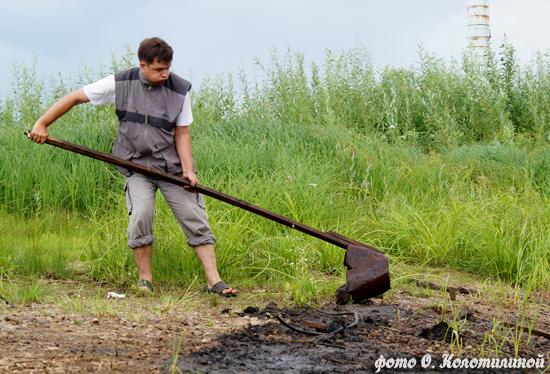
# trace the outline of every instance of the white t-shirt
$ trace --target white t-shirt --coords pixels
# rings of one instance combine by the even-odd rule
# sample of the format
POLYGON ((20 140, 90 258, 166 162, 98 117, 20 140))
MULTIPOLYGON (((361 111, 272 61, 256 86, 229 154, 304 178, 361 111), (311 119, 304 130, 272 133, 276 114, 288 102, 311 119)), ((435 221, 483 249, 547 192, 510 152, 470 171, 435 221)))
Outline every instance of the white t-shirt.
MULTIPOLYGON (((114 104, 116 96, 115 81, 114 75, 111 75, 92 84, 84 86, 83 89, 85 94, 93 105, 96 106, 114 104)), ((191 109, 189 91, 185 96, 183 107, 181 112, 178 116, 176 122, 176 126, 189 126, 193 121, 193 117, 191 109)))

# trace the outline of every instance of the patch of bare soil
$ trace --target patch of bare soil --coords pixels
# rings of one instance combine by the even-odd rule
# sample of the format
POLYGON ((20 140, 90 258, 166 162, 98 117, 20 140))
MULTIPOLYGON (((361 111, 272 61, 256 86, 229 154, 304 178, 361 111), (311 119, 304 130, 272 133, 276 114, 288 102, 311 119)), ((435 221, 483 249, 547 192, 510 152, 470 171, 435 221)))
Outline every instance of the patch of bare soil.
MULTIPOLYGON (((325 305, 322 309, 294 308, 280 310, 272 304, 263 311, 251 314, 267 320, 266 324, 250 326, 237 333, 220 335, 211 347, 191 352, 177 361, 177 366, 181 372, 218 373, 373 373, 380 368, 380 372, 423 373, 427 372, 452 373, 518 373, 537 372, 536 370, 499 368, 453 368, 453 362, 458 358, 494 357, 495 346, 485 345, 485 354, 481 353, 486 331, 493 331, 493 320, 485 317, 477 310, 461 313, 460 318, 460 331, 454 334, 452 324, 442 320, 441 314, 417 304, 415 309, 398 304, 410 304, 411 300, 402 300, 406 303, 371 302, 364 305, 339 306, 331 304, 325 305), (380 356, 395 360, 381 367, 375 365, 380 356), (326 313, 356 312, 355 315, 338 316, 326 313), (269 316, 280 314, 286 325, 269 316), (401 361, 396 365, 396 358, 401 361)), ((532 358, 544 356, 547 368, 550 349, 550 339, 535 337, 527 344, 528 337, 526 332, 518 351, 519 357, 532 358)), ((502 338, 499 358, 514 357, 514 346, 510 339, 502 338)))
MULTIPOLYGON (((130 295, 125 299, 96 301, 88 312, 68 312, 57 303, 35 304, 13 308, 0 307, 0 373, 78 373, 87 372, 110 373, 169 373, 174 359, 174 339, 181 342, 176 365, 180 372, 219 373, 372 373, 377 371, 375 364, 381 355, 388 361, 380 373, 508 373, 537 372, 529 369, 483 368, 479 369, 451 368, 458 356, 461 360, 497 356, 502 359, 516 356, 527 359, 544 359, 544 368, 550 363, 550 339, 522 332, 503 323, 515 326, 519 308, 508 295, 501 295, 501 301, 486 296, 457 293, 452 299, 440 291, 415 286, 394 290, 382 299, 374 299, 365 304, 340 306, 328 301, 317 308, 291 306, 279 295, 273 294, 259 298, 257 294, 242 292, 238 298, 220 299, 218 305, 212 306, 209 296, 197 295, 195 304, 165 305, 160 298, 141 298, 130 295), (397 358, 407 363, 407 368, 395 368, 397 358), (99 310, 111 310, 110 314, 97 316, 99 310), (422 364, 428 355, 431 361, 426 368, 422 364), (120 306, 116 313, 112 312, 114 304, 120 306), (451 362, 445 359, 449 354, 453 354, 451 362), (326 313, 349 313, 340 316, 326 313), (286 325, 303 331, 296 331, 286 325)), ((527 309, 528 314, 539 313, 534 329, 546 333, 550 332, 549 298, 539 295, 531 301, 543 308, 527 309)))
POLYGON ((10 307, 0 306, 0 373, 81 373, 86 372, 109 373, 145 373, 158 372, 163 368, 167 358, 173 355, 174 339, 178 340, 183 333, 182 347, 188 350, 198 349, 210 345, 215 337, 224 333, 236 332, 252 322, 249 318, 238 318, 217 313, 203 300, 190 306, 183 304, 176 307, 164 304, 158 297, 138 297, 130 294, 123 300, 93 300, 89 297, 82 301, 78 294, 78 308, 67 313, 67 306, 60 307, 59 302, 10 307), (82 311, 82 307, 89 309, 82 311))

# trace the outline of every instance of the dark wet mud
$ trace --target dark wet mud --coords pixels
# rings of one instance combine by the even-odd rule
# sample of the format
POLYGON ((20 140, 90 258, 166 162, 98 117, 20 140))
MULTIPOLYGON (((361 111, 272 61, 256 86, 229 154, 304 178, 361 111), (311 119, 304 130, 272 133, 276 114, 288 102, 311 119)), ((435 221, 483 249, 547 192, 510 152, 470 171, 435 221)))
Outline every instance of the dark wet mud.
MULTIPOLYGON (((472 315, 465 314, 460 332, 453 332, 453 327, 443 321, 440 315, 429 309, 420 311, 404 310, 392 305, 349 305, 345 306, 327 305, 320 310, 307 308, 279 309, 270 302, 263 311, 250 307, 237 314, 241 316, 248 315, 267 320, 263 325, 250 325, 238 333, 220 335, 211 346, 178 358, 177 367, 183 373, 287 373, 291 374, 352 373, 374 373, 380 368, 380 373, 519 373, 537 372, 529 369, 478 368, 474 369, 456 368, 452 366, 459 354, 459 346, 462 353, 461 359, 479 358, 485 330, 493 324, 481 319, 475 320, 472 315), (327 313, 355 312, 357 314, 333 315, 327 313), (389 360, 381 367, 380 356, 389 360)), ((534 339, 530 345, 521 346, 521 357, 537 357, 536 352, 549 352, 550 342, 545 339, 534 339)), ((504 358, 512 354, 507 343, 501 352, 504 358)), ((168 373, 174 360, 170 359, 163 373, 168 373)), ((234 313, 225 309, 224 313, 234 313)))

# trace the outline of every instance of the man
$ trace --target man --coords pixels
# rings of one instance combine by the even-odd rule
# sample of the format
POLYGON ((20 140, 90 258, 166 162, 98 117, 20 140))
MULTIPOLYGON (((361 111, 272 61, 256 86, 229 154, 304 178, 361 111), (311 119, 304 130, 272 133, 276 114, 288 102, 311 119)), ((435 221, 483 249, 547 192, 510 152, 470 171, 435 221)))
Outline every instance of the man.
MULTIPOLYGON (((68 94, 52 106, 35 124, 30 135, 31 140, 43 144, 48 136, 47 127, 77 104, 91 102, 94 106, 115 104, 119 122, 117 139, 113 148, 113 155, 156 169, 189 179, 191 189, 199 182, 195 173, 189 127, 193 120, 189 97, 190 83, 169 71, 172 62, 173 50, 164 40, 154 37, 142 41, 138 50, 139 67, 122 71, 68 94)), ((128 229, 128 246, 133 250, 140 278, 137 285, 140 290, 153 291, 151 261, 154 238, 152 231, 155 193, 159 188, 187 237, 187 244, 193 247, 202 264, 208 283, 204 291, 214 292, 227 297, 236 295, 236 291, 221 280, 217 268, 214 248, 215 238, 209 227, 202 195, 165 182, 144 176, 119 167, 119 171, 126 176, 125 190, 130 218, 128 229)))

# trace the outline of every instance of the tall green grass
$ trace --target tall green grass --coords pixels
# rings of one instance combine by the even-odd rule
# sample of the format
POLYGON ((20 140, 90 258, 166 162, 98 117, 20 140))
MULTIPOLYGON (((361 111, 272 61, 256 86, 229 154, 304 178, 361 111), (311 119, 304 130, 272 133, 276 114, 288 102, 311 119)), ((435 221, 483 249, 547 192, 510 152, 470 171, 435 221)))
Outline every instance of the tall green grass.
MULTIPOLYGON (((455 268, 543 288, 550 287, 548 250, 550 224, 548 217, 550 153, 547 149, 549 131, 548 116, 549 58, 541 53, 524 67, 517 62, 512 45, 505 44, 497 53, 489 49, 485 59, 476 59, 466 50, 460 61, 445 62, 419 48, 419 63, 408 69, 374 68, 367 50, 361 44, 338 55, 328 52, 324 64, 306 63, 303 54, 289 52, 281 56, 274 50, 269 62, 256 61, 259 73, 252 76, 241 70, 204 80, 192 93, 195 122, 191 127, 194 152, 201 183, 317 228, 336 231, 389 252, 393 261, 401 260, 455 268)), ((133 64, 133 54, 129 51, 119 59, 114 56, 110 69, 100 65, 97 73, 86 67, 73 79, 52 78, 48 84, 24 64, 15 65, 13 90, 0 107, 0 203, 5 217, 26 217, 27 222, 68 211, 89 217, 86 241, 67 251, 69 262, 83 261, 90 276, 124 283, 136 277, 132 254, 125 244, 126 218, 122 189, 123 180, 112 166, 47 146, 34 145, 22 135, 51 103, 72 89, 133 64)), ((311 273, 342 275, 343 250, 211 199, 207 199, 209 219, 217 239, 218 260, 223 277, 236 281, 283 284, 289 280, 311 282, 311 273)), ((190 283, 199 273, 200 265, 160 195, 156 210, 154 272, 157 280, 190 283)), ((116 135, 116 118, 113 107, 92 108, 89 104, 77 107, 49 128, 52 135, 108 153, 116 135)), ((12 255, 14 239, 0 248, 0 263, 12 255)), ((47 273, 54 265, 44 265, 35 272, 47 273)), ((62 248, 56 240, 50 239, 51 247, 62 248)), ((43 243, 49 239, 36 236, 43 243)))
POLYGON ((88 218, 66 212, 45 212, 33 217, 28 217, 16 215, 9 215, 4 211, 0 211, 0 226, 2 230, 0 242, 0 274, 14 272, 28 276, 47 276, 62 279, 69 279, 75 276, 84 274, 88 271, 81 265, 81 254, 89 237, 94 231, 94 227, 88 218))

